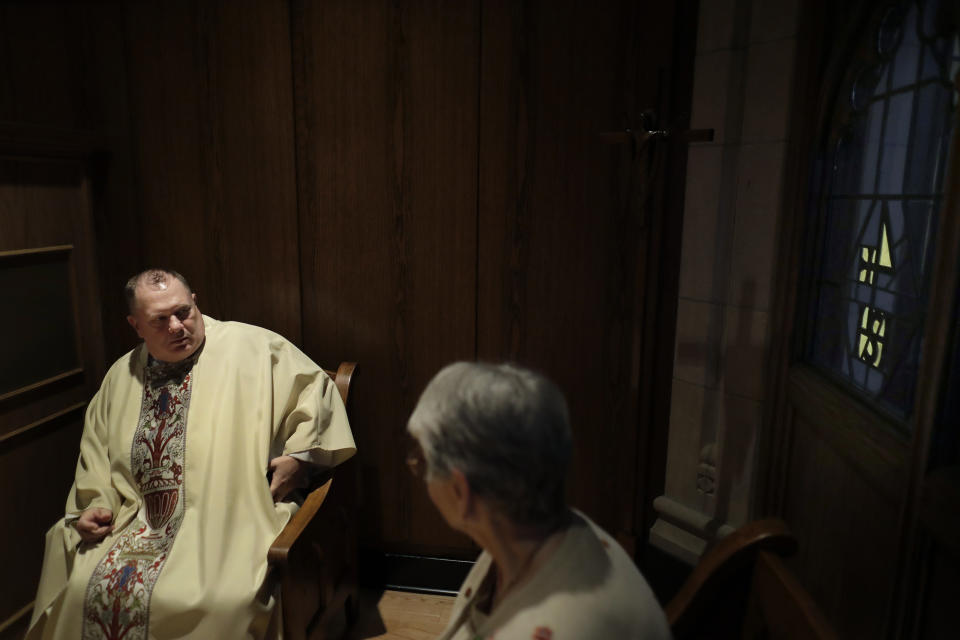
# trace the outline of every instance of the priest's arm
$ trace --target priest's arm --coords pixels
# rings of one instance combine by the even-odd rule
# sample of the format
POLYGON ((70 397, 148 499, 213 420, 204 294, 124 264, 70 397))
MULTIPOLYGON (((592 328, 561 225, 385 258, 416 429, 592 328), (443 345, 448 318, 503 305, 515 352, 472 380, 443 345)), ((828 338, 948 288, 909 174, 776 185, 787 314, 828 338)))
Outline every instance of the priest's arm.
POLYGON ((113 530, 113 517, 119 508, 122 499, 111 481, 111 467, 108 452, 108 423, 105 414, 102 388, 94 397, 87 408, 74 484, 67 498, 65 524, 72 525, 71 537, 76 536, 75 542, 97 542, 113 530))
POLYGON ((271 344, 274 402, 274 422, 276 426, 269 465, 271 473, 271 492, 275 500, 282 499, 290 490, 302 485, 308 469, 329 469, 355 455, 356 448, 342 399, 333 380, 304 354, 288 341, 281 339, 271 344))

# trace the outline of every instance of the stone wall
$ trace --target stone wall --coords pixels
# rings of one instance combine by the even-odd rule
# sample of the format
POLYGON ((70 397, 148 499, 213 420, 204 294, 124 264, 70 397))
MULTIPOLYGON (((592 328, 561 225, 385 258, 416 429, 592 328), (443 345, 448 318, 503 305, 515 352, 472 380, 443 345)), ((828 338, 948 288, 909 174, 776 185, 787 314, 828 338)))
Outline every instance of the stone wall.
POLYGON ((714 128, 714 142, 691 145, 688 162, 673 383, 665 494, 653 502, 659 516, 649 535, 651 544, 693 565, 713 537, 725 535, 752 518, 757 435, 763 427, 761 412, 769 338, 769 315, 782 197, 783 175, 800 12, 799 0, 701 0, 691 128, 714 128))

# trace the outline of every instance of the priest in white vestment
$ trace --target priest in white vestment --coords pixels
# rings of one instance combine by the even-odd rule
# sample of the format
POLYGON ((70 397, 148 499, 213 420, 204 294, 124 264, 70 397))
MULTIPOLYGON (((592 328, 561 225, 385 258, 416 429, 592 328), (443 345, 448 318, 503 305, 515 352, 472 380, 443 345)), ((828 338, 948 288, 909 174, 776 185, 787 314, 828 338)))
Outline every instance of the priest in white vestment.
POLYGON ((268 548, 297 507, 282 499, 301 484, 311 468, 337 466, 356 452, 342 400, 332 380, 294 345, 271 331, 240 323, 218 321, 202 315, 187 282, 176 271, 148 270, 131 279, 126 291, 130 310, 128 320, 144 342, 119 360, 109 370, 87 410, 75 480, 68 497, 65 517, 47 532, 43 571, 27 638, 139 640, 178 638, 261 638, 276 631, 275 592, 265 584, 268 548))

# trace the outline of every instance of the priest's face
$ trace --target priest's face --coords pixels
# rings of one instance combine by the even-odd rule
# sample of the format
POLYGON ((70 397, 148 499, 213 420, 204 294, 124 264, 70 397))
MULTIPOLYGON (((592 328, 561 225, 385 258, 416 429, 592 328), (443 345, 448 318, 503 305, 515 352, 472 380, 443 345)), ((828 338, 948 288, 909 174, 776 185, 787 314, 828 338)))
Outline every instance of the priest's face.
POLYGON ((196 304, 196 295, 189 292, 182 282, 169 275, 165 282, 154 285, 139 284, 136 290, 135 309, 126 319, 144 341, 149 352, 154 358, 166 362, 178 362, 193 354, 202 343, 205 335, 202 315, 196 304))

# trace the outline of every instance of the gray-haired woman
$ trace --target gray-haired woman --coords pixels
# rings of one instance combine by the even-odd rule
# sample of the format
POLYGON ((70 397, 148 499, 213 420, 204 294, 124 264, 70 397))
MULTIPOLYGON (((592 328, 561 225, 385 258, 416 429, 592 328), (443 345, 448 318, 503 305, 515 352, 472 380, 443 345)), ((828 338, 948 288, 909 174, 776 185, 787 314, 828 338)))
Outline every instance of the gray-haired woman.
POLYGON ((581 513, 565 506, 563 481, 572 450, 566 401, 557 387, 543 376, 516 366, 460 362, 444 368, 429 382, 408 422, 408 430, 419 446, 407 461, 415 472, 424 476, 431 499, 450 526, 470 536, 484 550, 459 592, 448 627, 440 638, 453 640, 481 638, 551 640, 597 638, 670 638, 665 617, 646 582, 622 548, 610 536, 581 513))

